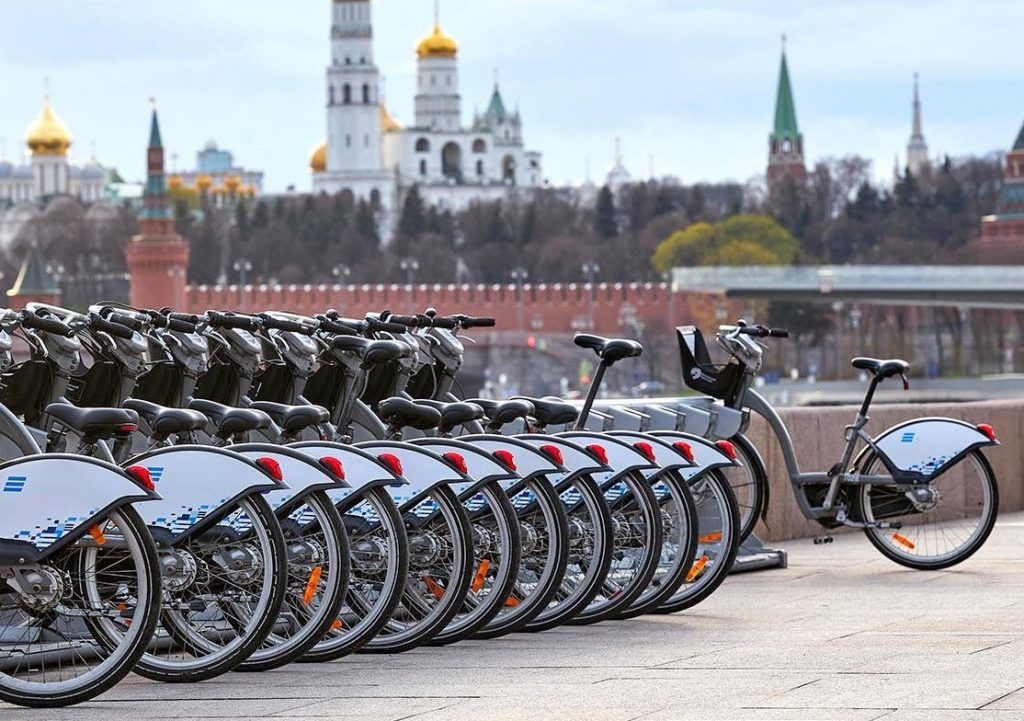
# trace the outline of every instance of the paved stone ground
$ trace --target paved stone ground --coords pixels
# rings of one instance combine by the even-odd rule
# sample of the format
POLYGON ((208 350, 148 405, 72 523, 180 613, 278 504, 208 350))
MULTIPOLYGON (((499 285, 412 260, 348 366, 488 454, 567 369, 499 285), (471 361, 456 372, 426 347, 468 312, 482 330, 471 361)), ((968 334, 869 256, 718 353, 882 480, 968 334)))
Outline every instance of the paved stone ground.
POLYGON ((361 656, 332 664, 293 666, 263 675, 239 674, 199 685, 174 686, 152 683, 133 677, 97 701, 71 710, 33 712, 0 705, 0 719, 101 719, 105 721, 148 719, 342 719, 349 721, 488 719, 584 719, 588 721, 722 721, 840 720, 933 721, 937 719, 995 721, 1024 717, 1024 514, 1004 516, 987 546, 960 569, 928 574, 905 570, 886 561, 860 535, 848 534, 821 548, 804 541, 780 544, 791 552, 789 569, 733 576, 713 598, 691 613, 603 624, 418 651, 392 657, 361 656))

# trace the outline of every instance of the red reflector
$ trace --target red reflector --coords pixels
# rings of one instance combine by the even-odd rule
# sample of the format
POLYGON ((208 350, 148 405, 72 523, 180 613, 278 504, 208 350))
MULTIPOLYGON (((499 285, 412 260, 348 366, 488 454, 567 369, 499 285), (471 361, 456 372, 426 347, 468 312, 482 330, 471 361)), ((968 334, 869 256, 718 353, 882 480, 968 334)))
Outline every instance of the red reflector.
POLYGON ((126 468, 126 472, 142 485, 145 488, 150 491, 155 491, 155 486, 150 472, 148 468, 141 466, 134 465, 126 468))
POLYGON ((696 459, 691 445, 683 441, 678 441, 672 444, 673 446, 687 461, 692 462, 696 459))
POLYGON ((728 441, 722 440, 715 443, 716 447, 726 455, 729 459, 734 461, 737 460, 737 453, 734 444, 728 441))
POLYGON ((653 446, 647 442, 641 441, 633 444, 634 448, 647 458, 650 462, 656 462, 656 455, 653 446))
POLYGON ((547 456, 551 460, 558 465, 562 465, 564 461, 561 450, 556 446, 547 444, 539 447, 539 450, 547 456))
POLYGON ((989 424, 983 424, 985 423, 976 425, 977 430, 990 439, 988 440, 995 441, 996 439, 996 434, 994 428, 989 424))
POLYGON ((468 474, 468 467, 464 457, 460 454, 455 452, 447 452, 443 454, 443 458, 458 470, 461 474, 468 474))
POLYGON ((609 461, 607 450, 602 446, 598 444, 592 444, 585 447, 598 461, 607 466, 609 461))
POLYGON ((279 462, 275 459, 271 457, 259 457, 255 462, 275 480, 280 482, 283 481, 283 473, 279 462))
POLYGON ((342 462, 338 458, 331 456, 325 456, 319 459, 319 463, 333 475, 341 480, 345 480, 345 472, 342 462))
POLYGON ((401 476, 405 473, 400 459, 395 455, 388 453, 383 453, 378 455, 378 459, 388 466, 391 471, 397 476, 401 476))
POLYGON ((499 449, 492 454, 507 468, 513 471, 518 470, 514 456, 510 451, 503 449, 499 449))
POLYGON ((119 425, 119 431, 124 434, 129 434, 133 433, 138 430, 138 425, 131 423, 128 423, 119 425))

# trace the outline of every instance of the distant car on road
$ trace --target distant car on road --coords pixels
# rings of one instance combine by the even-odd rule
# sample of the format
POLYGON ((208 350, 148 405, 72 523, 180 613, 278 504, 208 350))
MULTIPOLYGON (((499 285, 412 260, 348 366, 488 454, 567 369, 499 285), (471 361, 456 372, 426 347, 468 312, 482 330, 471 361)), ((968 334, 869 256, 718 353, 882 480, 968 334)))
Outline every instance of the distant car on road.
POLYGON ((649 398, 663 396, 666 392, 667 388, 663 382, 656 380, 649 380, 641 383, 634 387, 632 391, 635 397, 649 398))

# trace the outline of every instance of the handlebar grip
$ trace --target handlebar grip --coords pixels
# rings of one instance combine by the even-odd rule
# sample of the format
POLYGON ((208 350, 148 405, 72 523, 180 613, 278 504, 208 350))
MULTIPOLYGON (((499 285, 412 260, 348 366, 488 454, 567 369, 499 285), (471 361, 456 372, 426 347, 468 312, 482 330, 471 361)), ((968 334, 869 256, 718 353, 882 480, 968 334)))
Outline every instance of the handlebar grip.
POLYGON ((105 332, 113 336, 128 340, 132 338, 134 333, 133 329, 120 323, 106 320, 96 314, 90 314, 89 323, 90 329, 101 332, 105 332))
POLYGON ((443 317, 439 315, 435 315, 430 321, 430 325, 434 328, 443 328, 450 331, 455 331, 459 330, 459 322, 454 319, 454 317, 443 317))
POLYGON ((184 321, 193 325, 198 325, 200 322, 200 316, 193 314, 189 314, 173 312, 166 312, 165 315, 172 320, 184 321))
POLYGON ((232 329, 240 329, 252 331, 258 330, 258 323, 254 317, 243 315, 230 315, 212 311, 207 314, 210 325, 215 328, 232 329))
POLYGON ((21 313, 21 325, 26 328, 35 329, 61 336, 67 337, 71 337, 75 334, 72 328, 56 318, 42 317, 30 312, 24 309, 21 313))
POLYGON ((400 334, 408 333, 409 328, 407 325, 394 322, 386 322, 371 318, 366 319, 367 329, 371 332, 384 332, 400 334))
POLYGON ((388 315, 387 320, 388 322, 398 324, 406 327, 407 328, 415 328, 424 327, 426 318, 417 316, 388 315))
POLYGON ((779 338, 790 338, 790 333, 788 330, 781 328, 771 328, 769 331, 769 336, 779 338))
POLYGON ((307 335, 311 335, 313 329, 306 325, 292 320, 276 318, 266 314, 261 314, 259 317, 265 328, 298 333, 307 335))
POLYGON ((491 317, 465 317, 462 322, 463 327, 467 329, 472 328, 488 328, 496 326, 496 319, 491 317))
POLYGON ((167 320, 166 327, 171 330, 186 333, 195 333, 197 329, 197 324, 188 322, 188 321, 176 318, 168 318, 165 319, 167 320))
POLYGON ((358 335, 356 330, 344 324, 324 318, 319 318, 320 326, 320 330, 337 335, 352 336, 358 335))
POLYGON ((106 313, 100 313, 107 321, 125 326, 135 331, 142 331, 145 326, 144 322, 133 316, 111 311, 106 313))

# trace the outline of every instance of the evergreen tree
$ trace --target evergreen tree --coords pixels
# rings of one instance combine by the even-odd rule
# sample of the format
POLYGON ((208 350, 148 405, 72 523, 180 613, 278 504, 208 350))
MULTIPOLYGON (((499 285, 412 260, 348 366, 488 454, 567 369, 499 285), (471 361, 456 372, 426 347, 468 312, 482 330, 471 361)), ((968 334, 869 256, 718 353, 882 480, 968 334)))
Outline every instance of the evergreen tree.
POLYGON ((424 202, 420 193, 418 185, 413 185, 407 193, 403 206, 399 222, 399 233, 408 241, 416 241, 425 231, 425 211, 424 202))
POLYGON ((594 231, 600 238, 612 238, 617 236, 619 231, 614 197, 609 187, 605 185, 601 189, 598 196, 594 220, 594 231))

